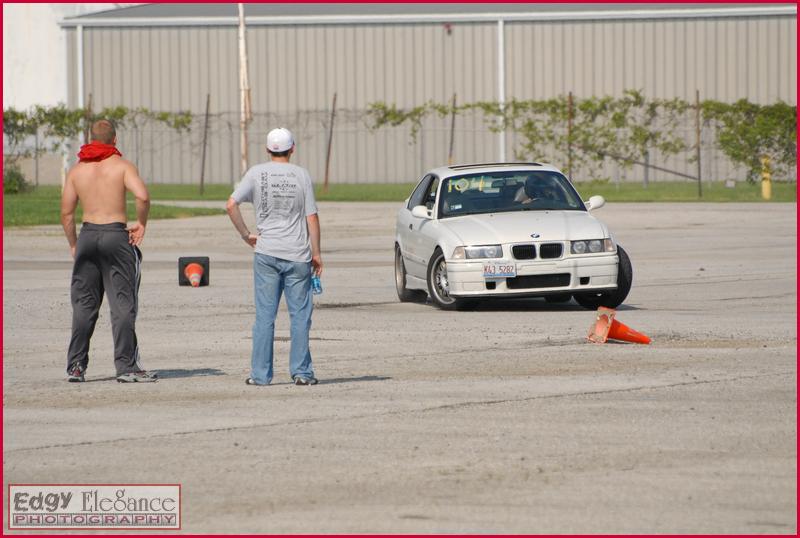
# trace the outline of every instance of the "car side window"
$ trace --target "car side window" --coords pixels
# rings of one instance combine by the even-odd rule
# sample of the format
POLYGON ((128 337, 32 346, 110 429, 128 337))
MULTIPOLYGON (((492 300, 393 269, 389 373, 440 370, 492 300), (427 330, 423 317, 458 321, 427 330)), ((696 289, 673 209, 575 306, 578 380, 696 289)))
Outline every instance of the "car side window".
POLYGON ((429 189, 430 183, 432 176, 428 175, 427 177, 426 175, 413 192, 411 196, 407 207, 409 210, 418 205, 423 205, 425 202, 425 198, 428 193, 429 189))
POLYGON ((433 177, 426 195, 425 200, 425 204, 428 210, 432 211, 435 206, 436 202, 436 197, 439 184, 439 177, 433 177))

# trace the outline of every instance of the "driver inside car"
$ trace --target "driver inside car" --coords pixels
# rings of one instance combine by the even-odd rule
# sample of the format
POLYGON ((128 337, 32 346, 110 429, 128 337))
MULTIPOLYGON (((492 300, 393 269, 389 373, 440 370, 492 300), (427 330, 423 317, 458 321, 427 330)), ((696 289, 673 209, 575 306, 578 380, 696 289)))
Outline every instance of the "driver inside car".
POLYGON ((529 177, 523 186, 518 189, 513 202, 524 204, 528 204, 535 201, 545 201, 562 202, 563 197, 559 195, 559 189, 553 179, 547 176, 543 177, 537 175, 529 177))
POLYGON ((531 175, 525 182, 525 184, 518 189, 514 197, 514 202, 524 204, 528 204, 544 197, 544 186, 540 178, 531 175))

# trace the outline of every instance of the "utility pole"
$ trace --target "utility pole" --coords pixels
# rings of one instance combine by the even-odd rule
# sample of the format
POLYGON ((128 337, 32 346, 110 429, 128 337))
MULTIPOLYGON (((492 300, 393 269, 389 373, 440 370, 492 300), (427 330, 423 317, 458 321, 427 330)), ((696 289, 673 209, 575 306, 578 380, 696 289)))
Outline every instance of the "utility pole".
POLYGON ((567 164, 568 176, 571 180, 573 176, 572 161, 572 133, 574 109, 573 98, 571 90, 568 95, 568 116, 567 135, 568 151, 567 164))
POLYGON ((84 111, 84 144, 88 144, 90 141, 90 135, 92 119, 92 94, 90 93, 88 97, 88 103, 84 111))
POLYGON ((200 183, 200 194, 203 195, 204 191, 205 165, 206 161, 207 139, 210 110, 210 94, 208 92, 205 111, 205 118, 203 136, 202 156, 201 160, 200 183))
POLYGON ((329 187, 329 173, 334 127, 336 108, 337 93, 335 91, 333 98, 328 135, 328 140, 325 167, 325 175, 324 179, 323 192, 327 194, 329 187))
POLYGON ((35 150, 34 151, 35 175, 35 184, 38 188, 39 184, 39 127, 37 123, 34 133, 35 150))
POLYGON ((455 129, 456 109, 456 100, 457 96, 455 92, 452 97, 451 112, 450 137, 449 144, 448 161, 448 165, 452 165, 454 158, 454 133, 455 129))
POLYGON ((240 140, 241 160, 240 169, 242 176, 248 170, 248 145, 247 126, 252 117, 250 94, 246 40, 244 9, 242 3, 238 3, 239 23, 238 35, 239 51, 239 76, 240 98, 240 140))
POLYGON ((696 92, 695 108, 696 116, 696 153, 697 173, 698 197, 702 199, 702 178, 701 155, 701 118, 700 97, 699 88, 696 92))
POLYGON ((497 24, 497 52, 498 50, 497 66, 498 101, 500 106, 500 110, 502 114, 503 128, 498 134, 499 146, 499 162, 506 162, 506 134, 505 130, 506 120, 505 111, 506 107, 505 100, 505 95, 506 91, 505 86, 505 50, 504 19, 498 19, 497 24))

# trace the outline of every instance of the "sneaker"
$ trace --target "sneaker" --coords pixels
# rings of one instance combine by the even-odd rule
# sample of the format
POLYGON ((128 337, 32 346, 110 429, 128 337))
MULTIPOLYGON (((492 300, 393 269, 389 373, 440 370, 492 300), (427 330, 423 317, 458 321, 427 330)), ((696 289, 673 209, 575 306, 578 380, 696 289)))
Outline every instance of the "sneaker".
POLYGON ((295 385, 301 386, 314 385, 318 384, 318 380, 313 377, 308 377, 295 376, 293 379, 295 385))
POLYGON ((69 371, 67 380, 72 383, 79 382, 85 382, 85 369, 79 366, 75 366, 69 371))
POLYGON ((157 374, 144 371, 138 371, 122 374, 116 377, 119 383, 156 382, 157 380, 157 374))
POLYGON ((249 377, 245 380, 246 385, 253 386, 265 386, 268 384, 262 384, 255 382, 256 381, 249 377))

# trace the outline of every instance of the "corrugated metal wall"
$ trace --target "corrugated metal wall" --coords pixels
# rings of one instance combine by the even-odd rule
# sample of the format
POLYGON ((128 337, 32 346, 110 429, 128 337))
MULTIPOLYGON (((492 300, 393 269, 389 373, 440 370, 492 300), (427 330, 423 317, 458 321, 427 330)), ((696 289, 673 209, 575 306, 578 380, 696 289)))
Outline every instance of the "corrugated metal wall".
POLYGON ((573 91, 577 95, 619 95, 626 88, 643 89, 647 96, 666 98, 679 97, 693 100, 698 88, 702 97, 731 102, 742 98, 761 103, 771 103, 780 99, 794 104, 796 93, 796 20, 786 17, 761 17, 750 19, 719 19, 536 23, 506 23, 508 96, 523 99, 545 98, 573 91))
MULTIPOLYGON (((492 23, 457 23, 448 28, 441 24, 270 26, 248 27, 248 46, 253 110, 257 117, 249 129, 251 163, 263 159, 263 142, 269 129, 280 124, 294 130, 298 139, 297 162, 308 167, 318 182, 322 180, 330 103, 334 91, 339 95, 331 175, 332 182, 414 182, 424 170, 446 162, 450 119, 430 118, 414 144, 406 127, 368 131, 362 114, 370 102, 381 101, 408 108, 429 101, 447 102, 455 92, 460 103, 497 99, 497 25, 492 23)), ((790 17, 575 22, 514 22, 505 24, 506 98, 547 98, 572 91, 576 96, 618 95, 626 88, 642 89, 647 96, 692 99, 696 87, 704 98, 732 101, 742 97, 767 104, 779 99, 795 104, 796 88, 796 20, 790 17)), ((224 183, 238 180, 238 52, 236 27, 173 27, 111 28, 85 27, 84 32, 85 100, 91 94, 94 109, 117 105, 203 114, 207 92, 211 94, 211 127, 206 181, 224 183)), ((121 148, 136 159, 144 175, 152 182, 194 183, 199 179, 202 121, 197 121, 189 135, 177 136, 170 129, 151 125, 119 133, 121 148)), ((497 158, 497 136, 489 131, 480 117, 458 118, 455 159, 462 162, 493 160, 497 158)), ((69 30, 70 105, 76 105, 75 30, 69 30)), ((507 155, 512 158, 515 139, 509 134, 507 155)), ((722 162, 715 173, 733 174, 722 162)))
MULTIPOLYGON (((543 99, 572 92, 577 96, 621 95, 625 89, 640 89, 649 97, 680 98, 693 102, 698 89, 701 98, 731 102, 745 98, 764 105, 779 100, 796 104, 797 58, 796 20, 788 17, 760 17, 756 18, 697 19, 589 22, 521 23, 506 23, 507 97, 521 99, 543 99)), ((744 171, 735 169, 713 145, 712 134, 707 132, 703 136, 707 148, 703 162, 703 178, 744 178, 744 171)), ((696 165, 682 155, 665 158, 654 155, 654 163, 690 175, 696 174, 696 165)), ((642 178, 642 167, 619 171, 617 164, 610 163, 594 173, 609 178, 642 178)), ((694 124, 686 127, 686 138, 693 143, 694 124)), ((507 145, 514 148, 518 140, 509 133, 507 145)))

